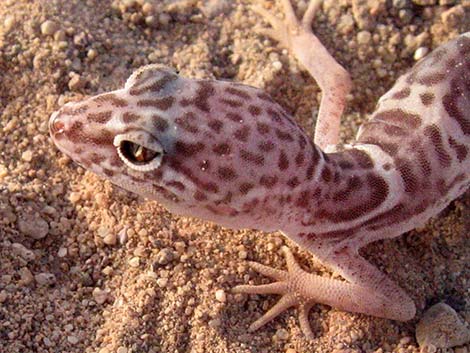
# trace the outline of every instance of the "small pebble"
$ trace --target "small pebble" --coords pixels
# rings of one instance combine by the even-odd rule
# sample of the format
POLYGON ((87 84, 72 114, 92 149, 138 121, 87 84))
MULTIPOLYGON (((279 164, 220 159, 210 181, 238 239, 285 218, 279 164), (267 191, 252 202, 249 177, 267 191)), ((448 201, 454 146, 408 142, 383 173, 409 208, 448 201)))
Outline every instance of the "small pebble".
POLYGON ((161 265, 165 265, 172 261, 173 259, 173 250, 169 248, 164 248, 160 250, 156 257, 156 261, 161 265))
POLYGON ((71 73, 70 77, 71 77, 68 83, 68 86, 71 91, 78 91, 84 88, 87 82, 85 79, 84 79, 79 75, 75 73, 71 73))
POLYGON ((6 291, 5 290, 1 290, 3 291, 0 291, 0 303, 1 303, 5 302, 8 297, 8 295, 6 291))
POLYGON ((41 32, 42 34, 51 36, 53 35, 58 31, 59 27, 57 23, 51 20, 47 20, 41 24, 41 32))
POLYGON ((101 305, 102 304, 106 302, 108 298, 108 292, 97 287, 93 289, 92 295, 96 303, 101 305))
POLYGON ((50 273, 40 273, 34 276, 34 277, 37 283, 41 286, 45 286, 54 284, 56 281, 54 274, 50 273))
POLYGON ((286 329, 282 328, 277 330, 275 335, 278 340, 284 341, 288 339, 289 337, 289 333, 286 329))
POLYGON ((68 251, 67 248, 62 247, 60 248, 59 249, 57 254, 59 258, 62 258, 66 256, 68 251))
POLYGON ((25 151, 21 154, 21 159, 25 161, 26 162, 31 162, 33 159, 33 152, 29 150, 25 151))
POLYGON ((417 61, 421 59, 426 56, 429 51, 430 50, 426 47, 418 47, 414 53, 413 57, 415 61, 417 61))
POLYGON ((156 282, 159 287, 161 288, 165 288, 167 286, 168 282, 168 278, 158 278, 156 282))
POLYGON ((79 339, 75 336, 72 335, 67 337, 67 341, 71 344, 73 344, 73 345, 78 343, 79 341, 79 339))
POLYGON ((360 45, 365 45, 370 43, 372 35, 371 34, 369 31, 360 31, 357 35, 357 40, 360 45))
POLYGON ((135 257, 131 258, 128 262, 128 264, 132 267, 136 268, 139 267, 140 263, 140 258, 138 257, 135 257))
POLYGON ((31 284, 34 280, 34 277, 30 270, 26 267, 22 267, 18 272, 20 276, 19 285, 23 286, 27 286, 31 284))
POLYGON ((19 229, 24 235, 37 240, 42 239, 48 234, 49 230, 49 224, 43 219, 39 216, 29 215, 25 215, 19 219, 18 224, 19 229))
POLYGON ((416 328, 416 339, 422 350, 432 351, 437 348, 446 349, 465 344, 470 342, 470 331, 455 311, 455 310, 445 303, 440 303, 433 306, 426 311, 418 324, 416 328))
POLYGON ((222 289, 220 289, 215 292, 215 296, 216 300, 223 303, 224 302, 226 302, 226 294, 224 290, 222 289))
POLYGON ((106 235, 103 239, 103 242, 107 245, 111 245, 111 246, 116 244, 117 242, 117 237, 115 233, 114 232, 110 232, 110 233, 106 235))
POLYGON ((34 261, 36 256, 32 250, 28 249, 23 245, 19 243, 13 243, 11 246, 13 253, 20 256, 20 257, 29 262, 30 261, 34 261))

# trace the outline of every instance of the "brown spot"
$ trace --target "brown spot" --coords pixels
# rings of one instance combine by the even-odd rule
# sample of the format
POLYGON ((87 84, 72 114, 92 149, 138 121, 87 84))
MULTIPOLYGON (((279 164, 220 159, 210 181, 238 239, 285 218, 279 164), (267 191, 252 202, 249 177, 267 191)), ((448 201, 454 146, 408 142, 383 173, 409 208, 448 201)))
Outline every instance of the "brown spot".
POLYGON ((218 187, 215 183, 209 182, 210 183, 206 183, 202 184, 203 189, 209 192, 216 193, 218 192, 218 187))
POLYGON ((231 168, 227 167, 219 167, 218 170, 218 174, 219 178, 225 181, 230 181, 236 178, 237 176, 236 172, 231 168))
POLYGON ((259 116, 261 114, 262 110, 259 106, 251 105, 249 105, 248 110, 249 113, 253 116, 259 116))
POLYGON ((100 155, 95 152, 92 152, 90 157, 90 161, 95 164, 101 164, 106 158, 104 156, 100 155))
POLYGON ((294 188, 299 185, 300 185, 300 183, 297 177, 294 177, 292 178, 287 181, 287 185, 292 188, 294 188))
POLYGON ((366 181, 368 185, 368 190, 370 190, 370 194, 369 199, 362 202, 358 202, 351 207, 352 208, 338 209, 331 213, 325 210, 318 210, 315 215, 320 218, 325 218, 331 220, 332 222, 339 223, 356 219, 366 214, 380 206, 387 198, 389 191, 388 184, 381 176, 373 174, 368 174, 366 177, 366 181))
POLYGON ((278 138, 283 141, 287 141, 292 142, 294 140, 292 136, 288 133, 276 128, 275 131, 278 138))
POLYGON ((406 98, 410 95, 411 91, 412 90, 408 87, 405 87, 405 88, 401 90, 396 92, 392 95, 392 99, 398 99, 398 100, 406 98))
POLYGON ((259 184, 269 189, 271 188, 277 183, 278 179, 276 176, 272 176, 264 175, 260 178, 259 184))
POLYGON ((295 158, 295 162, 297 167, 299 167, 303 165, 305 160, 305 156, 303 152, 301 151, 299 151, 295 158))
POLYGON ((449 167, 451 164, 452 158, 445 149, 442 138, 439 128, 435 125, 425 126, 424 135, 429 138, 431 142, 431 146, 433 147, 436 154, 438 158, 439 164, 444 167, 449 167))
POLYGON ((302 208, 307 208, 309 207, 310 199, 310 195, 309 191, 302 191, 300 194, 299 198, 296 201, 295 205, 302 208))
POLYGON ((230 120, 237 123, 242 123, 243 121, 242 115, 235 113, 230 112, 226 114, 225 117, 230 120))
POLYGON ((428 74, 424 76, 419 76, 417 82, 420 84, 427 86, 432 86, 438 84, 444 80, 447 76, 447 74, 443 73, 433 72, 435 73, 428 74))
POLYGON ((322 170, 321 173, 321 177, 324 181, 328 183, 329 182, 332 180, 332 173, 330 169, 325 165, 324 165, 322 170))
POLYGON ((451 148, 455 151, 457 158, 459 161, 460 162, 464 161, 467 157, 468 153, 468 148, 463 144, 459 144, 456 140, 451 137, 449 137, 449 144, 451 148))
POLYGON ((198 190, 194 192, 193 198, 197 201, 203 201, 207 200, 207 195, 202 192, 198 190))
POLYGON ((431 164, 428 159, 427 153, 419 142, 415 142, 417 143, 412 143, 412 147, 415 152, 417 156, 417 158, 421 171, 424 175, 429 175, 432 170, 431 164))
POLYGON ((301 150, 304 150, 308 142, 307 143, 307 138, 302 134, 299 133, 298 135, 298 139, 299 147, 301 150))
POLYGON ((142 117, 138 115, 130 112, 125 112, 122 117, 123 118, 123 122, 127 124, 127 123, 131 123, 136 121, 140 119, 142 117))
POLYGON ((137 105, 141 107, 153 107, 163 111, 170 109, 176 99, 173 97, 165 97, 163 98, 145 99, 137 102, 137 105))
POLYGON ((405 192, 413 194, 418 191, 418 180, 416 176, 413 171, 412 163, 410 161, 402 159, 396 159, 395 161, 396 167, 404 183, 405 188, 405 192))
POLYGON ((282 151, 281 149, 278 162, 278 166, 281 171, 286 170, 289 166, 289 161, 287 156, 283 149, 282 151))
POLYGON ((173 74, 167 74, 152 84, 148 86, 140 87, 149 80, 146 80, 139 85, 139 83, 129 90, 129 94, 135 96, 137 96, 147 92, 158 92, 164 89, 167 84, 177 79, 178 77, 177 75, 173 74))
POLYGON ((261 122, 257 122, 257 129, 259 133, 263 135, 269 133, 270 129, 269 125, 261 122))
POLYGON ((245 142, 247 142, 250 134, 250 129, 248 126, 244 126, 234 132, 234 137, 239 140, 245 142))
POLYGON ((224 104, 233 108, 238 108, 242 106, 243 106, 243 102, 239 100, 224 98, 220 98, 219 101, 224 104))
POLYGON ((193 99, 189 99, 185 98, 180 101, 181 106, 185 107, 189 105, 193 105, 202 111, 206 112, 210 112, 209 98, 215 94, 215 89, 210 81, 197 81, 199 86, 196 93, 195 97, 193 99))
POLYGON ((184 184, 178 181, 170 181, 166 183, 167 186, 176 188, 177 189, 180 191, 184 191, 185 189, 185 188, 184 184))
POLYGON ((428 106, 432 104, 433 104, 435 97, 434 93, 430 92, 428 92, 420 94, 420 98, 422 103, 424 106, 428 106))
POLYGON ((264 92, 258 92, 256 96, 262 100, 272 103, 274 103, 273 98, 272 100, 271 96, 264 92))
POLYGON ((445 95, 442 100, 444 107, 449 116, 455 120, 459 125, 461 129, 465 135, 470 135, 470 119, 467 119, 459 108, 457 102, 459 96, 464 95, 461 93, 459 88, 453 86, 457 82, 451 82, 451 92, 445 95))
POLYGON ((234 95, 247 100, 251 98, 251 96, 246 92, 241 89, 233 87, 234 86, 229 86, 224 90, 228 93, 232 95, 234 95))
POLYGON ((269 152, 273 150, 275 146, 271 141, 262 141, 258 143, 258 147, 261 151, 265 152, 269 152))
POLYGON ((112 106, 122 108, 122 107, 126 107, 128 106, 128 102, 124 99, 117 97, 115 94, 111 93, 105 93, 93 98, 93 101, 99 103, 107 103, 109 102, 112 106))
POLYGON ((397 108, 398 109, 392 109, 376 113, 373 117, 373 121, 379 121, 392 124, 393 125, 398 126, 409 129, 414 129, 418 128, 421 124, 421 117, 417 114, 409 113, 401 109, 397 108))
POLYGON ((108 111, 104 112, 94 113, 90 113, 87 115, 87 119, 92 122, 95 122, 100 124, 104 124, 108 122, 111 118, 112 117, 112 113, 111 111, 108 111))
POLYGON ((174 147, 176 152, 180 155, 186 157, 192 157, 203 150, 205 146, 204 144, 200 142, 194 143, 188 143, 181 141, 176 141, 174 147))
POLYGON ((254 186, 253 184, 249 183, 242 183, 239 188, 241 194, 244 195, 248 194, 248 193, 254 186))
POLYGON ((346 201, 351 195, 355 195, 353 193, 358 190, 362 187, 363 183, 360 178, 356 175, 351 175, 353 176, 349 177, 347 183, 346 188, 339 190, 335 193, 334 193, 332 198, 334 202, 339 202, 346 201))
POLYGON ((269 108, 268 107, 267 112, 271 118, 273 122, 280 123, 281 125, 282 121, 281 116, 278 112, 271 108, 269 108))
POLYGON ((217 155, 225 155, 229 154, 231 150, 229 145, 226 143, 219 143, 221 144, 214 145, 212 149, 217 155))
POLYGON ((111 170, 106 168, 103 168, 103 171, 106 176, 110 177, 114 176, 114 171, 111 170))
POLYGON ((197 119, 196 115, 192 112, 185 112, 183 116, 177 117, 175 120, 176 125, 177 125, 184 130, 194 134, 198 133, 199 131, 195 122, 197 119))
POLYGON ((156 129, 161 132, 165 132, 168 129, 169 125, 167 121, 165 119, 158 115, 154 114, 152 117, 153 122, 156 129))
POLYGON ((366 169, 371 169, 374 167, 374 163, 372 159, 368 153, 362 150, 356 149, 352 149, 345 151, 348 155, 350 155, 359 166, 360 167, 366 169))
MULTIPOLYGON (((80 115, 84 113, 89 109, 88 105, 81 105, 77 107, 73 106, 74 107, 68 107, 66 106, 60 109, 60 113, 65 115, 72 116, 80 115)), ((76 104, 75 102, 74 105, 76 104)))
POLYGON ((208 126, 214 131, 217 133, 220 133, 223 127, 223 123, 221 121, 214 119, 213 119, 208 122, 208 126))
POLYGON ((264 163, 264 158, 262 155, 253 153, 250 152, 242 149, 240 152, 240 155, 242 159, 248 162, 251 162, 258 165, 263 165, 264 163))
POLYGON ((83 123, 79 121, 75 121, 65 133, 65 134, 70 141, 75 142, 83 142, 81 141, 82 139, 83 123))

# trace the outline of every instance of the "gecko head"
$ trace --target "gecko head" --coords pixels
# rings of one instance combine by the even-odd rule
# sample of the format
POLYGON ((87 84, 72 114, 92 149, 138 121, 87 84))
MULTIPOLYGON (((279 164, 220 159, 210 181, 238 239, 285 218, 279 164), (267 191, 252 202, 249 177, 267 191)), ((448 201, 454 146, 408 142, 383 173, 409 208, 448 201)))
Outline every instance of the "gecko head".
POLYGON ((226 82, 188 79, 179 76, 172 70, 156 64, 137 69, 127 81, 123 89, 99 95, 77 103, 69 103, 50 117, 50 130, 52 138, 61 150, 85 168, 105 177, 114 183, 128 190, 159 201, 172 212, 200 217, 234 228, 247 227, 256 228, 264 218, 276 227, 272 218, 281 217, 282 203, 290 200, 293 191, 307 179, 311 178, 318 155, 301 128, 266 94, 257 88, 226 82), (303 168, 306 172, 298 173, 303 168))

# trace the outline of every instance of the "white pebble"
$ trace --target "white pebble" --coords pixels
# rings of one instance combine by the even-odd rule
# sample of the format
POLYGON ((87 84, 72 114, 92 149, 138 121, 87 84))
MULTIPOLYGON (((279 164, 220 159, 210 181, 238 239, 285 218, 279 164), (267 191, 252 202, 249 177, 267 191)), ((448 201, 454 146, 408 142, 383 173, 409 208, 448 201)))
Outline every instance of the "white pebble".
POLYGON ((429 51, 430 50, 426 47, 420 47, 414 52, 414 56, 413 57, 415 61, 417 61, 421 59, 426 56, 429 51))
POLYGON ((128 264, 132 267, 136 268, 139 267, 140 263, 140 258, 138 257, 135 257, 131 258, 128 262, 128 264))
POLYGON ((60 248, 59 249, 57 254, 59 258, 62 258, 66 256, 68 252, 67 248, 62 247, 60 248))
POLYGON ((220 289, 215 292, 215 296, 216 300, 223 303, 224 302, 226 302, 226 294, 224 290, 222 289, 220 289))

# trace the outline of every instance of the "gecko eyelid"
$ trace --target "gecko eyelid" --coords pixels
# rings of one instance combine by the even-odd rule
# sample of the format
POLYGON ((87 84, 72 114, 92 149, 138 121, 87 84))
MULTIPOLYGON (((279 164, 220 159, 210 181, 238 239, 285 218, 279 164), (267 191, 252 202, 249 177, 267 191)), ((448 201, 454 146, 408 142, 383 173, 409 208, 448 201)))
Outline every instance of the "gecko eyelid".
POLYGON ((137 171, 144 171, 142 172, 153 170, 160 166, 164 152, 162 146, 154 139, 149 140, 145 133, 140 132, 138 133, 132 133, 121 135, 117 135, 114 140, 114 144, 117 150, 119 158, 130 168, 137 171))

